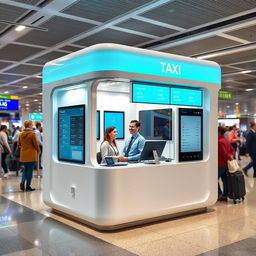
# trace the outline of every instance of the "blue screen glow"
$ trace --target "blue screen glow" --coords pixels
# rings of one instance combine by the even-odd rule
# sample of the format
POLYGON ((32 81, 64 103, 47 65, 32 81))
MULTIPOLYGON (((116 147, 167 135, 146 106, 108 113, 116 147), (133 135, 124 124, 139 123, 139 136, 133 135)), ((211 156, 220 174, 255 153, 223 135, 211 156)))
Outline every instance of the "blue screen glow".
POLYGON ((100 111, 97 111, 96 114, 96 139, 99 140, 100 138, 100 111))
POLYGON ((81 106, 64 107, 58 108, 58 159, 63 161, 83 163, 85 162, 84 155, 84 147, 85 143, 84 138, 84 119, 85 109, 84 105, 79 105, 81 106))
POLYGON ((19 100, 11 99, 0 99, 0 110, 18 110, 19 108, 19 100))
POLYGON ((187 89, 179 88, 171 88, 171 104, 176 105, 196 106, 202 106, 202 91, 198 90, 187 89))
POLYGON ((116 138, 119 139, 123 139, 124 137, 124 112, 120 112, 104 111, 104 131, 105 131, 107 127, 112 126, 116 127, 118 133, 116 138))
POLYGON ((157 86, 141 84, 133 83, 132 90, 132 102, 147 103, 166 104, 170 104, 170 89, 169 87, 157 86))

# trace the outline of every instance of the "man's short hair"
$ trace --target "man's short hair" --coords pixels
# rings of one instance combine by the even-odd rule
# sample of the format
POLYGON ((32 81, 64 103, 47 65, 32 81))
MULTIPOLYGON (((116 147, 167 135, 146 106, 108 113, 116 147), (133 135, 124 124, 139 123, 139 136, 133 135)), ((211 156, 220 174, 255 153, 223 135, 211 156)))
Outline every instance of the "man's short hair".
POLYGON ((136 127, 140 127, 140 122, 137 120, 133 120, 129 122, 131 123, 135 123, 136 127))
POLYGON ((37 128, 42 126, 40 122, 36 122, 35 127, 36 125, 36 129, 37 128))
POLYGON ((30 125, 32 125, 32 121, 30 120, 25 120, 24 122, 24 126, 25 128, 29 128, 30 125))
POLYGON ((1 125, 0 130, 1 131, 7 128, 7 126, 5 125, 1 125))
POLYGON ((219 126, 218 129, 218 133, 220 133, 221 135, 225 135, 224 134, 226 131, 227 130, 223 127, 219 126))

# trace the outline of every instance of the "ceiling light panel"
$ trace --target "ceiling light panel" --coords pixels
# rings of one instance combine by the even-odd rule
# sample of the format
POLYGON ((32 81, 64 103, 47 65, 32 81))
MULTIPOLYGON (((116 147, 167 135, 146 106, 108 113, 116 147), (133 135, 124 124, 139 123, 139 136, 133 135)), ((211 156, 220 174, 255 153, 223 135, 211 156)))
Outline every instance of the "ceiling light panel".
POLYGON ((146 37, 140 36, 133 34, 123 32, 110 29, 105 30, 91 36, 85 38, 74 43, 77 44, 87 46, 93 45, 99 43, 114 43, 127 45, 132 46, 141 43, 149 41, 150 39, 146 37))
POLYGON ((241 62, 245 61, 252 60, 256 59, 256 50, 254 49, 250 50, 233 53, 234 54, 228 54, 221 56, 217 57, 209 58, 209 60, 214 61, 220 64, 224 65, 241 62))
POLYGON ((164 5, 160 7, 145 13, 142 16, 153 19, 170 24, 185 28, 189 28, 200 25, 220 19, 244 11, 255 8, 255 0, 248 0, 246 1, 236 0, 214 1, 196 0, 192 0, 188 1, 173 1, 164 5))
POLYGON ((157 36, 164 36, 172 34, 177 32, 178 31, 174 30, 160 26, 145 22, 133 19, 130 19, 126 21, 118 24, 116 26, 123 28, 137 31, 145 33, 150 34, 157 36))
POLYGON ((93 27, 94 27, 94 25, 82 22, 64 18, 55 16, 55 17, 44 23, 43 22, 43 27, 48 29, 48 32, 44 32, 36 30, 32 30, 23 36, 17 39, 18 42, 33 44, 44 46, 51 46, 63 41, 69 38, 79 34, 87 31, 93 27))
POLYGON ((177 46, 168 48, 169 49, 163 49, 162 51, 169 53, 177 54, 187 56, 202 54, 209 51, 213 51, 222 49, 226 47, 230 47, 235 46, 240 44, 240 43, 224 38, 218 36, 214 36, 212 37, 207 38, 199 40, 198 40, 177 46))
POLYGON ((75 4, 64 10, 63 13, 65 13, 93 20, 103 22, 107 21, 123 14, 133 9, 140 7, 149 2, 148 0, 131 1, 123 0, 103 0, 99 1, 79 1, 75 4))
POLYGON ((35 54, 41 51, 42 50, 38 48, 21 45, 8 44, 7 46, 3 47, 0 51, 0 58, 4 60, 19 61, 20 61, 25 58, 35 54))

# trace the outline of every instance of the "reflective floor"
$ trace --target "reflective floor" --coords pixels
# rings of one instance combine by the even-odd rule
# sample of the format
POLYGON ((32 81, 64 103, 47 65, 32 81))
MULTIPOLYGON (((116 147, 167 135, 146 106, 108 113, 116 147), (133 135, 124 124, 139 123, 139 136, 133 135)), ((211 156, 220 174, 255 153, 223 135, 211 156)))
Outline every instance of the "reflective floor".
POLYGON ((252 177, 252 170, 249 170, 249 176, 246 180, 247 195, 245 201, 235 205, 231 199, 228 203, 218 202, 204 213, 146 225, 114 232, 100 232, 61 216, 51 213, 49 208, 42 203, 41 196, 41 178, 33 178, 33 185, 37 190, 33 192, 19 192, 19 178, 14 174, 5 179, 0 179, 0 255, 99 255, 131 255, 160 256, 164 255, 185 256, 189 255, 222 256, 238 256, 256 255, 256 189, 255 185, 256 179, 252 177))

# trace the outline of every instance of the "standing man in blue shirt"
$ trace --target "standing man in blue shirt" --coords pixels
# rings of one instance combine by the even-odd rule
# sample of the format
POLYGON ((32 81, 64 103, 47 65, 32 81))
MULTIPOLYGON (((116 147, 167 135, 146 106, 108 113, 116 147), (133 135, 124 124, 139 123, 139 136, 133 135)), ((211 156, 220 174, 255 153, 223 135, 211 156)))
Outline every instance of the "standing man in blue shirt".
POLYGON ((136 120, 132 120, 129 125, 129 131, 132 136, 132 137, 126 140, 124 148, 122 152, 122 156, 121 156, 117 159, 122 162, 134 161, 138 161, 140 158, 141 153, 143 149, 145 142, 145 138, 141 135, 139 133, 140 126, 140 122, 136 120))

